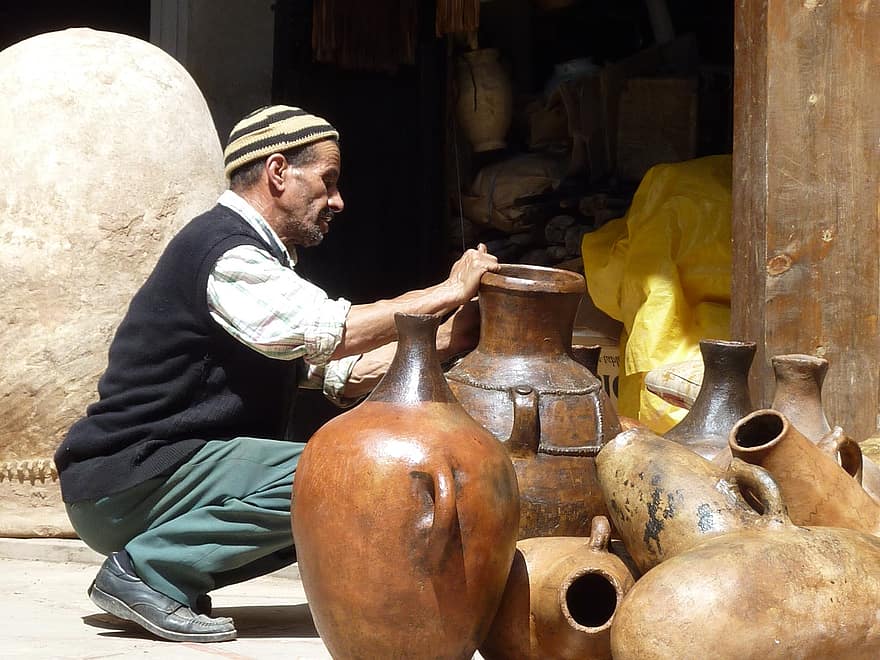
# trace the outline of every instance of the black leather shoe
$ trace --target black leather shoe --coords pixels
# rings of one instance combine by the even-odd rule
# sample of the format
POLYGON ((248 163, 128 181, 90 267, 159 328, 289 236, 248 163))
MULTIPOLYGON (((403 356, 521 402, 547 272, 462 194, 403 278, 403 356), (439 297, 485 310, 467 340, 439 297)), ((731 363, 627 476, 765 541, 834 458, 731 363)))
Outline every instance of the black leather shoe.
POLYGON ((237 634, 232 619, 227 617, 211 618, 203 614, 196 614, 188 606, 166 596, 148 586, 134 574, 124 568, 118 560, 117 553, 113 553, 104 562, 88 592, 90 598, 100 608, 116 616, 136 623, 160 638, 172 641, 207 642, 217 642, 233 640, 237 634))

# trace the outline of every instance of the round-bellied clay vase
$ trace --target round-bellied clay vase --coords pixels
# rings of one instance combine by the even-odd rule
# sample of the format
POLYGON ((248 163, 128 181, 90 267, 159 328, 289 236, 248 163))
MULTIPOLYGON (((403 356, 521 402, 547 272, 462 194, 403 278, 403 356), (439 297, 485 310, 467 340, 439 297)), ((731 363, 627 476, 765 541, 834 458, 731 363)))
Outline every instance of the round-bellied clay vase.
POLYGON ((543 536, 589 536, 592 517, 607 514, 596 477, 595 457, 601 447, 621 430, 619 419, 599 380, 572 356, 572 334, 577 307, 586 289, 583 276, 571 271, 537 266, 502 264, 498 272, 484 274, 479 288, 481 331, 478 346, 445 374, 451 388, 468 413, 508 447, 516 470, 521 500, 519 539, 543 536))
POLYGON ((486 641, 480 646, 480 653, 487 660, 543 660, 549 658, 561 660, 594 660, 610 658, 610 629, 617 606, 634 582, 634 577, 622 560, 608 551, 610 525, 604 516, 593 518, 590 537, 544 537, 520 540, 502 601, 486 641))
POLYGON ((719 453, 727 450, 727 438, 730 430, 737 421, 753 410, 748 382, 749 371, 756 351, 756 344, 751 342, 714 340, 705 339, 700 341, 700 350, 704 366, 703 378, 698 395, 685 417, 675 426, 665 433, 664 437, 682 445, 712 461, 719 453))
POLYGON ((334 658, 470 658, 488 631, 502 595, 515 550, 519 505, 515 471, 501 443, 466 414, 447 385, 435 350, 438 317, 397 314, 398 348, 388 372, 366 401, 326 423, 309 440, 298 465, 293 484, 292 527, 302 581, 317 630, 334 658))
MULTIPOLYGON (((756 411, 739 421, 731 431, 729 441, 733 456, 766 469, 778 484, 788 508, 788 512, 794 524, 841 527, 855 529, 869 534, 880 535, 880 507, 837 461, 806 438, 778 411, 766 409, 756 411)), ((855 461, 854 473, 858 473, 861 466, 861 451, 857 443, 841 434, 840 453, 845 461, 855 461)))
POLYGON ((795 526, 787 516, 778 489, 774 494, 770 476, 764 471, 762 505, 766 512, 762 526, 713 537, 665 562, 641 577, 621 602, 612 624, 611 643, 614 660, 668 660, 682 658, 730 658, 760 660, 839 658, 866 660, 880 657, 880 626, 877 619, 880 600, 880 539, 851 529, 795 526))
POLYGON ((679 444, 664 438, 646 429, 636 428, 623 432, 603 447, 597 458, 598 476, 612 522, 632 560, 642 574, 664 561, 686 550, 707 538, 762 524, 762 515, 745 498, 738 485, 745 478, 751 483, 761 483, 747 474, 752 468, 740 462, 736 470, 721 467, 679 444))

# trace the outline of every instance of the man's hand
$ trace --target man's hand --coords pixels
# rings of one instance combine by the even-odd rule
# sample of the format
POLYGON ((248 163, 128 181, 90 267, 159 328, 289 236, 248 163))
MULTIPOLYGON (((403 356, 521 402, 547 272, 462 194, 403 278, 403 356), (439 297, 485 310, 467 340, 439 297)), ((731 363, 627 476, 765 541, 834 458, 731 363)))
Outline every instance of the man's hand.
POLYGON ((444 322, 438 329, 436 346, 437 346, 439 360, 444 361, 471 350, 477 345, 480 334, 480 318, 478 300, 474 299, 463 305, 444 322))
POLYGON ((464 303, 473 298, 477 293, 482 275, 488 271, 495 272, 499 270, 500 266, 496 257, 488 253, 486 245, 481 242, 476 249, 469 249, 453 264, 447 282, 460 293, 459 302, 464 303))

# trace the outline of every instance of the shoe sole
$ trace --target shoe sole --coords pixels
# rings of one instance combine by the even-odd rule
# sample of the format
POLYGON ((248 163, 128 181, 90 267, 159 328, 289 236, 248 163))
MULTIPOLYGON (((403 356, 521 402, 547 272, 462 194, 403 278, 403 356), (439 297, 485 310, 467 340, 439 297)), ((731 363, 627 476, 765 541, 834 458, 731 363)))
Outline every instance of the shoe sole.
POLYGON ((236 630, 213 633, 181 633, 164 629, 151 622, 117 598, 100 590, 97 586, 93 585, 88 595, 94 604, 111 614, 120 618, 134 622, 158 637, 171 641, 188 642, 219 642, 235 640, 237 636, 236 630))

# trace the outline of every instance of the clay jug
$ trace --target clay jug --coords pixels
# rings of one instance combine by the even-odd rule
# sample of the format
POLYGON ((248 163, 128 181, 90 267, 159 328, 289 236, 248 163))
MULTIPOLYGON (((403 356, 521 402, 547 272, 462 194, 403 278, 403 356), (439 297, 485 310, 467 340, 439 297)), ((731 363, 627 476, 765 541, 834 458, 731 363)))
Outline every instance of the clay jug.
MULTIPOLYGON (((829 365, 826 359, 803 354, 787 354, 772 357, 771 362, 774 370, 776 386, 771 408, 781 412, 798 431, 825 451, 836 458, 839 444, 834 437, 825 438, 832 430, 826 417, 822 403, 822 386, 829 365)), ((880 503, 880 466, 865 456, 863 460, 861 482, 863 487, 874 500, 880 503)))
POLYGON ((444 378, 434 346, 439 319, 434 316, 396 314, 398 349, 387 373, 365 401, 322 426, 309 440, 300 460, 293 484, 292 525, 302 582, 318 632, 334 658, 470 658, 487 633, 503 592, 515 550, 519 505, 515 473, 503 445, 469 417, 453 396, 444 378))
POLYGON ((756 351, 756 344, 752 342, 714 340, 700 340, 700 350, 704 366, 702 383, 698 394, 686 416, 663 436, 685 446, 703 457, 711 460, 727 448, 727 439, 729 431, 736 422, 754 409, 751 400, 748 382, 749 371, 756 351))
POLYGON ((513 118, 513 102, 512 89, 508 74, 499 59, 499 50, 491 48, 487 48, 465 52, 456 61, 456 84, 457 88, 456 117, 474 151, 479 152, 501 149, 506 146, 506 136, 513 118))
MULTIPOLYGON (((778 483, 794 524, 843 527, 880 535, 880 507, 850 474, 830 456, 808 440, 778 411, 766 409, 756 411, 739 421, 731 431, 729 441, 733 456, 766 469, 778 483)), ((857 443, 840 434, 841 457, 854 456, 857 463, 861 463, 861 451, 857 443)))
POLYGON ((599 380, 572 356, 572 331, 578 304, 585 290, 584 276, 571 271, 535 266, 503 264, 499 272, 483 274, 479 290, 481 333, 477 347, 446 373, 449 384, 466 411, 509 448, 518 479, 521 502, 519 539, 541 536, 588 536, 592 517, 607 514, 596 478, 594 457, 604 443, 620 431, 619 420, 599 380))
POLYGON ((607 503, 612 522, 636 566, 643 573, 660 563, 686 550, 707 538, 762 524, 762 516, 743 497, 736 485, 744 469, 722 468, 677 443, 659 436, 648 430, 636 428, 623 432, 602 448, 596 460, 599 481, 607 503))
POLYGON ((504 596, 486 641, 480 646, 480 653, 487 660, 515 659, 520 660, 585 660, 610 658, 610 629, 616 607, 634 583, 634 578, 622 560, 607 551, 611 528, 605 516, 593 518, 590 537, 548 537, 527 539, 519 541, 504 596))
POLYGON ((821 390, 828 367, 828 360, 804 354, 786 354, 773 356, 771 362, 775 379, 775 389, 771 408, 780 412, 806 437, 815 443, 832 430, 827 419, 822 405, 821 390))
POLYGON ((711 538, 668 560, 642 577, 622 600, 612 624, 611 643, 614 660, 652 660, 680 658, 728 658, 761 660, 816 659, 823 658, 872 659, 880 657, 880 629, 877 610, 880 603, 880 539, 853 530, 824 527, 797 527, 787 518, 778 489, 774 494, 771 479, 765 472, 759 489, 766 494, 762 503, 766 513, 763 526, 711 538))

